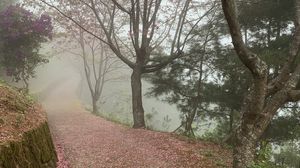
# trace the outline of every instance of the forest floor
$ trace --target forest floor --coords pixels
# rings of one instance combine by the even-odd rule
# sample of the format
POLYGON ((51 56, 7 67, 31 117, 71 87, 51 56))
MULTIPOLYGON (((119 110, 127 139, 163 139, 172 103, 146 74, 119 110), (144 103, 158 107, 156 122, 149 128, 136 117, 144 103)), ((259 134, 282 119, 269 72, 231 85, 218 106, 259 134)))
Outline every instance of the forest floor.
POLYGON ((43 104, 48 112, 48 117, 50 126, 57 149, 59 160, 59 168, 99 168, 103 167, 107 168, 111 167, 116 168, 121 167, 128 168, 147 167, 151 168, 164 167, 190 167, 207 168, 230 167, 231 162, 230 157, 230 150, 226 150, 218 145, 207 142, 197 142, 181 138, 170 133, 163 133, 140 129, 133 129, 106 120, 100 117, 93 115, 82 108, 75 95, 76 91, 76 86, 70 80, 56 89, 48 95, 43 104))

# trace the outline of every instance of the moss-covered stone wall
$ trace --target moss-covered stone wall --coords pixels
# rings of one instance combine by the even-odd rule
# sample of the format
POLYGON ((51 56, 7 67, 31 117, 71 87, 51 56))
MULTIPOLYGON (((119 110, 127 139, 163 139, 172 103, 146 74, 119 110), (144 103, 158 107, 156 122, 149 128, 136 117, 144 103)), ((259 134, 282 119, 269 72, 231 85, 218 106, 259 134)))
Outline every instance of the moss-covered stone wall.
POLYGON ((45 121, 35 128, 31 130, 24 133, 21 140, 17 141, 11 141, 0 144, 0 167, 3 168, 55 168, 56 166, 57 158, 54 145, 51 137, 49 128, 47 122, 45 121))

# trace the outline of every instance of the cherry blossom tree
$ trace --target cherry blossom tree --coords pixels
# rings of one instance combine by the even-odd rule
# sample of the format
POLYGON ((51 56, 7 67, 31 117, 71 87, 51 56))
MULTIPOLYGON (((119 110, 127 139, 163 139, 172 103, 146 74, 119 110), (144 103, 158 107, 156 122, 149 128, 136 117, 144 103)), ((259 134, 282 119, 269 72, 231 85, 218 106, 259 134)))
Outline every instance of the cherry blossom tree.
MULTIPOLYGON (((134 124, 133 128, 145 128, 144 111, 142 97, 142 74, 151 73, 163 68, 175 59, 184 56, 184 51, 186 47, 186 42, 190 40, 192 31, 195 27, 211 10, 215 6, 215 2, 209 2, 204 5, 202 1, 196 2, 189 0, 182 1, 178 0, 170 0, 166 1, 158 0, 128 0, 124 1, 110 0, 71 0, 59 1, 39 0, 43 3, 55 10, 63 16, 67 18, 78 26, 83 30, 96 38, 108 46, 115 55, 123 62, 132 69, 131 81, 132 93, 132 103, 134 124), (89 20, 97 21, 96 26, 91 28, 81 23, 72 12, 66 11, 61 7, 67 5, 67 9, 72 10, 79 4, 84 5, 88 10, 85 12, 94 14, 90 17, 84 19, 89 20), (165 60, 158 62, 156 58, 161 56, 153 53, 157 50, 162 48, 167 56, 165 60), (200 8, 206 10, 201 13, 200 8), (101 35, 97 34, 101 31, 101 35)), ((29 0, 34 2, 35 0, 29 0)))

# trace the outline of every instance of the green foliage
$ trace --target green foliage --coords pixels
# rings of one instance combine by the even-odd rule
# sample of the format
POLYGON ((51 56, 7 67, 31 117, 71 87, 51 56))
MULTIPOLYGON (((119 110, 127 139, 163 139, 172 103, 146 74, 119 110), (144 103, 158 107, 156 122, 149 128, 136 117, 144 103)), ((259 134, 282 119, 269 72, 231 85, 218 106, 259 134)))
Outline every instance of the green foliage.
POLYGON ((204 56, 199 55, 195 56, 186 57, 183 59, 179 59, 175 61, 171 64, 165 69, 157 72, 151 76, 147 76, 147 80, 151 82, 153 86, 147 96, 164 96, 163 100, 171 104, 176 104, 178 109, 183 113, 181 115, 183 122, 196 113, 201 114, 201 109, 197 107, 204 105, 203 96, 201 93, 202 88, 205 87, 205 81, 204 77, 203 77, 207 70, 202 69, 203 63, 199 59, 205 60, 204 56))
POLYGON ((275 168, 275 166, 273 165, 271 165, 267 162, 261 162, 259 163, 255 163, 250 166, 250 168, 275 168))
POLYGON ((211 131, 213 132, 209 131, 211 132, 205 132, 200 138, 201 140, 213 142, 218 143, 220 144, 222 141, 223 137, 219 135, 216 131, 211 131))
POLYGON ((44 14, 39 17, 35 16, 29 11, 18 5, 11 5, 0 12, 0 39, 1 43, 0 46, 1 50, 0 63, 4 67, 6 71, 6 75, 11 77, 17 82, 23 80, 25 84, 26 89, 28 89, 28 79, 35 76, 35 69, 38 65, 49 62, 46 58, 39 54, 39 50, 41 47, 41 43, 46 42, 52 38, 52 28, 53 30, 51 19, 49 16, 44 14))
POLYGON ((272 150, 271 144, 264 141, 262 141, 260 145, 260 149, 257 152, 256 160, 254 164, 250 167, 253 168, 273 168, 274 166, 275 165, 271 162, 272 150))
POLYGON ((283 109, 284 113, 284 115, 278 116, 274 118, 269 126, 263 136, 263 139, 267 139, 269 141, 279 144, 283 143, 287 141, 299 140, 300 136, 300 127, 299 122, 300 124, 300 112, 298 108, 298 105, 294 106, 291 106, 291 108, 283 109))
MULTIPOLYGON (((181 126, 176 130, 180 133, 182 133, 188 136, 194 136, 194 130, 198 127, 192 124, 196 118, 207 118, 210 114, 209 103, 207 96, 216 92, 211 87, 212 83, 208 77, 213 71, 210 66, 215 57, 214 56, 216 52, 213 46, 215 42, 215 37, 218 37, 215 33, 214 24, 218 22, 216 17, 211 15, 213 23, 209 23, 199 26, 199 28, 192 32, 196 40, 191 42, 192 45, 189 50, 181 57, 175 60, 165 68, 150 75, 146 76, 146 79, 153 84, 153 87, 149 89, 147 95, 161 98, 169 104, 175 104, 181 113, 181 126)), ((156 61, 162 61, 168 57, 165 57, 163 52, 157 52, 160 56, 156 61)))
MULTIPOLYGON (((176 104, 181 113, 183 123, 187 123, 189 116, 193 116, 193 109, 197 109, 197 117, 214 119, 219 122, 218 127, 215 131, 206 134, 204 138, 211 139, 215 141, 219 141, 232 131, 237 124, 240 117, 240 112, 244 97, 247 93, 250 87, 251 80, 251 74, 242 64, 234 51, 229 45, 223 45, 221 42, 222 36, 228 34, 227 29, 224 29, 224 20, 222 12, 216 11, 216 18, 209 23, 195 29, 193 33, 198 41, 193 41, 189 52, 182 58, 176 60, 165 69, 156 73, 150 77, 150 82, 155 85, 148 94, 155 97, 164 96, 164 100, 171 104, 176 104), (208 36, 211 40, 204 46, 200 44, 208 31, 208 36), (201 87, 196 86, 199 81, 199 72, 203 72, 203 76, 209 76, 209 79, 205 78, 201 79, 201 87), (213 103, 214 109, 209 108, 213 103), (213 30, 211 24, 215 25, 213 30), (202 96, 197 97, 197 93, 202 96)), ((292 20, 293 12, 293 0, 280 0, 276 1, 268 0, 260 0, 253 2, 248 2, 238 3, 239 7, 239 18, 241 22, 244 33, 248 35, 245 39, 248 47, 269 64, 269 81, 277 76, 288 52, 289 44, 293 30, 290 24, 292 20)), ((286 113, 274 119, 263 138, 273 141, 282 141, 298 137, 296 124, 300 122, 297 118, 289 117, 286 113)), ((165 58, 161 55, 161 59, 165 58)))
POLYGON ((274 27, 280 26, 280 28, 284 28, 288 27, 286 23, 287 21, 291 21, 293 19, 294 13, 293 6, 294 8, 294 0, 257 0, 255 1, 251 1, 238 3, 240 12, 239 19, 240 23, 245 26, 252 28, 250 29, 255 29, 260 28, 265 26, 269 23, 266 21, 272 21, 271 26, 274 27), (280 25, 277 25, 279 21, 280 25))
MULTIPOLYGON (((249 48, 256 53, 268 64, 269 72, 269 80, 274 79, 279 73, 279 71, 286 57, 291 39, 291 33, 294 29, 290 26, 293 19, 293 0, 280 0, 276 1, 268 0, 259 0, 254 2, 251 1, 243 3, 238 3, 239 16, 240 24, 241 22, 244 36, 246 32, 248 36, 245 36, 246 43, 249 48)), ((228 46, 220 46, 219 58, 213 63, 217 71, 218 75, 224 83, 220 87, 221 93, 213 98, 218 105, 220 111, 224 111, 228 114, 232 114, 228 110, 232 109, 235 114, 233 118, 235 121, 239 119, 239 112, 242 105, 244 95, 245 95, 250 87, 247 83, 251 83, 251 79, 249 73, 241 64, 235 53, 228 49, 228 46)), ((300 138, 299 137, 297 126, 299 122, 299 115, 295 114, 287 113, 285 108, 282 108, 283 114, 274 118, 263 138, 269 141, 278 143, 283 141, 300 138)), ((221 118, 220 122, 227 121, 221 118)), ((293 109, 298 109, 296 105, 293 109)))
POLYGON ((223 144, 224 143, 224 139, 228 136, 228 127, 224 126, 229 122, 221 122, 223 123, 219 123, 216 128, 211 131, 206 131, 201 137, 200 135, 200 139, 207 141, 214 142, 219 144, 223 144))
POLYGON ((236 53, 229 49, 225 46, 219 46, 219 52, 216 59, 214 61, 211 66, 213 66, 216 71, 216 74, 221 85, 211 85, 211 90, 215 90, 214 94, 205 93, 210 99, 210 101, 217 105, 214 109, 217 114, 215 118, 218 122, 218 127, 222 128, 224 132, 221 134, 230 134, 236 125, 238 120, 240 116, 240 112, 244 97, 247 92, 249 87, 249 83, 251 82, 250 74, 247 70, 241 63, 236 54, 236 53))
POLYGON ((281 147, 280 153, 276 154, 274 154, 274 159, 276 164, 281 166, 283 167, 287 167, 298 168, 300 165, 300 147, 298 143, 298 145, 294 142, 293 142, 281 147))

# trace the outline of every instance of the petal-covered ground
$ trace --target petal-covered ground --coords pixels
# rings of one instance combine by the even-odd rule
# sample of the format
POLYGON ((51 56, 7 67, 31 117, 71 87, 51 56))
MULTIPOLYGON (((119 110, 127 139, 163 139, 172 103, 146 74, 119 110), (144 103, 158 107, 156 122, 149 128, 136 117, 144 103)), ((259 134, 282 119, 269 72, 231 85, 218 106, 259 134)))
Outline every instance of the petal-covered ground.
POLYGON ((66 84, 57 89, 48 96, 44 104, 48 112, 48 116, 51 129, 57 149, 59 160, 59 168, 65 168, 69 167, 76 168, 116 168, 120 167, 129 168, 136 168, 145 167, 154 168, 163 167, 165 168, 184 167, 213 168, 218 167, 230 167, 230 152, 217 145, 209 143, 188 141, 180 139, 174 135, 167 133, 163 133, 140 129, 133 129, 120 125, 111 122, 91 114, 83 109, 78 102, 73 94, 76 87, 70 89, 72 83, 66 84), (68 94, 65 89, 71 90, 68 94))

